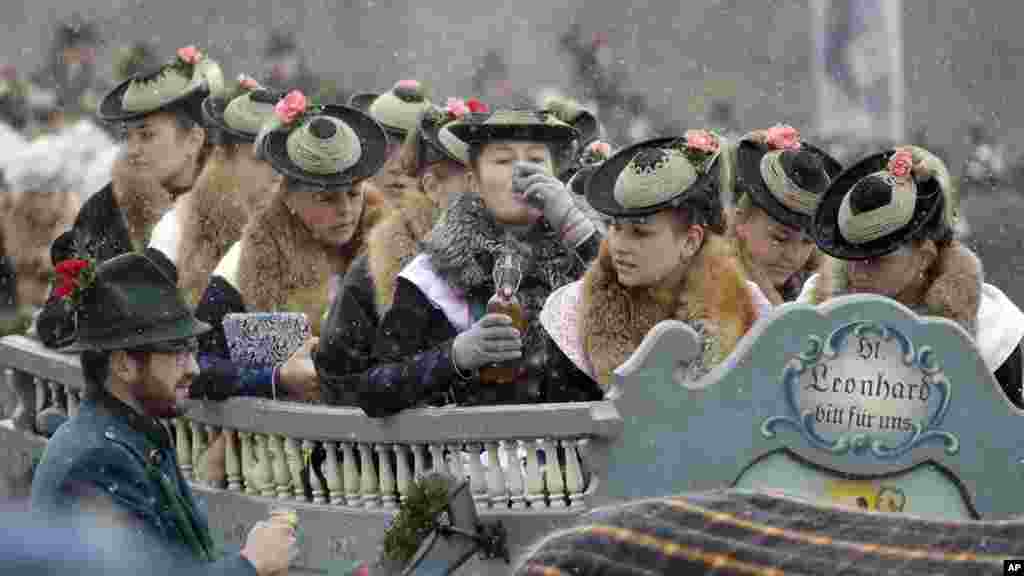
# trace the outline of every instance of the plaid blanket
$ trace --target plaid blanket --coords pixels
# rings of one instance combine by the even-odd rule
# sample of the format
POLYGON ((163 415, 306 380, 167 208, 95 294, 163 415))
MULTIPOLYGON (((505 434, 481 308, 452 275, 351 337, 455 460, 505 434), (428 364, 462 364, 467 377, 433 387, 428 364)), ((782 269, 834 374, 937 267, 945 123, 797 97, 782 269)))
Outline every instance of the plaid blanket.
POLYGON ((984 522, 946 522, 811 503, 780 495, 727 490, 632 502, 589 512, 575 526, 549 535, 533 548, 520 563, 517 574, 550 576, 687 574, 744 575, 832 575, 853 576, 961 574, 1003 574, 1003 560, 1024 557, 1024 521, 984 522))

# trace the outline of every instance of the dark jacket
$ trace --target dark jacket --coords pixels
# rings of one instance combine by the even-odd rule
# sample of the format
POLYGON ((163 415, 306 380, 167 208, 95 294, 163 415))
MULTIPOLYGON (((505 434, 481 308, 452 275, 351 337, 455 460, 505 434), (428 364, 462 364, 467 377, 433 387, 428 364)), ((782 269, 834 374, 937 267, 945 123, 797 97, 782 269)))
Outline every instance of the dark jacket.
POLYGON ((342 394, 350 394, 368 415, 381 418, 418 405, 454 403, 465 405, 486 405, 599 400, 602 395, 595 381, 578 369, 552 341, 539 322, 539 313, 548 295, 555 289, 579 278, 598 251, 602 236, 596 233, 574 251, 567 250, 542 221, 515 247, 524 257, 524 275, 518 292, 529 327, 524 334, 523 370, 516 385, 482 388, 474 380, 464 380, 456 373, 452 359, 452 347, 455 336, 485 314, 486 302, 495 293, 491 273, 494 262, 494 251, 505 243, 503 233, 476 195, 466 194, 453 203, 431 233, 424 250, 397 279, 393 305, 383 316, 376 334, 373 356, 380 364, 346 382, 333 382, 344 386, 342 394), (471 316, 456 324, 435 295, 427 294, 435 290, 450 291, 461 295, 461 305, 468 307, 471 316), (430 287, 415 282, 406 275, 415 269, 424 270, 424 263, 434 276, 430 287))
POLYGON ((206 515, 179 470, 175 449, 167 431, 159 421, 144 416, 108 394, 103 393, 82 403, 78 415, 62 426, 49 442, 34 477, 32 489, 32 506, 35 511, 57 517, 74 513, 99 501, 113 504, 113 512, 133 525, 147 544, 166 553, 164 560, 181 564, 186 573, 192 573, 198 563, 208 562, 205 573, 251 575, 256 573, 251 563, 235 552, 221 558, 212 541, 206 515))

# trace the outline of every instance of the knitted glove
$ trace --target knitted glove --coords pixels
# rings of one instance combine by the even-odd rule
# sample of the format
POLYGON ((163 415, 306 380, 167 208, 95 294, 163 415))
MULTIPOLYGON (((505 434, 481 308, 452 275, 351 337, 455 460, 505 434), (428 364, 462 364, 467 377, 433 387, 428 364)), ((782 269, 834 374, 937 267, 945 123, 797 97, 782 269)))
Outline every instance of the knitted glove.
POLYGON ((547 222, 558 234, 564 245, 574 250, 591 236, 596 230, 594 223, 579 209, 565 186, 556 178, 545 173, 539 164, 520 162, 515 165, 513 175, 513 191, 518 194, 522 194, 530 205, 542 211, 547 222))
POLYGON ((452 358, 458 372, 472 371, 486 365, 520 358, 522 354, 522 344, 519 332, 512 324, 512 320, 508 316, 499 314, 487 314, 468 329, 456 336, 452 346, 452 358))

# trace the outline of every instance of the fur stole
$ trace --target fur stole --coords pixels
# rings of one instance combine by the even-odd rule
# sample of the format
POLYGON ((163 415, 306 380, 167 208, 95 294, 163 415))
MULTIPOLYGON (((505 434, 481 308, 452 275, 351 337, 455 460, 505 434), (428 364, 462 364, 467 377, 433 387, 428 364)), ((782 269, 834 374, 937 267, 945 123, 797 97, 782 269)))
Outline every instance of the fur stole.
POLYGON ((440 208, 425 194, 413 190, 406 193, 394 203, 387 216, 370 232, 367 242, 367 249, 369 273, 373 281, 377 313, 381 317, 392 305, 397 276, 401 271, 422 249, 422 242, 429 233, 440 214, 440 208))
POLYGON ((579 328, 584 351, 593 367, 599 383, 607 390, 613 370, 624 363, 656 324, 667 319, 678 319, 693 327, 703 338, 703 354, 691 369, 695 377, 700 376, 725 359, 757 319, 757 311, 750 288, 726 238, 709 234, 699 255, 690 265, 684 284, 675 290, 655 292, 649 289, 629 289, 618 282, 606 239, 602 244, 598 258, 590 267, 583 279, 579 328))
MULTIPOLYGON (((955 241, 940 250, 928 279, 928 287, 921 302, 909 307, 919 314, 943 317, 957 322, 972 336, 977 334, 977 317, 981 299, 981 292, 984 279, 982 264, 976 255, 960 242, 955 241)), ((810 303, 821 304, 832 297, 848 293, 847 262, 830 257, 825 257, 815 284, 810 290, 810 303)))
POLYGON ((73 225, 79 209, 78 195, 74 192, 65 190, 37 190, 23 191, 13 190, 8 192, 0 192, 0 257, 6 256, 15 273, 17 300, 19 306, 26 305, 43 306, 47 297, 47 280, 53 269, 50 248, 54 240, 73 225))
POLYGON ((133 247, 141 252, 148 244, 151 232, 165 212, 173 207, 173 193, 148 172, 138 170, 129 165, 122 156, 117 159, 112 168, 112 185, 114 197, 124 219, 133 247))
POLYGON ((212 154, 191 192, 181 197, 175 214, 179 231, 178 264, 179 286, 193 304, 197 302, 208 284, 209 276, 231 245, 239 239, 248 217, 238 189, 238 180, 234 170, 235 165, 228 160, 223 149, 217 148, 212 154))
POLYGON ((333 275, 343 275, 351 263, 364 250, 368 232, 381 216, 381 206, 367 200, 357 230, 348 244, 340 250, 332 251, 319 242, 285 204, 280 193, 265 209, 252 218, 243 230, 236 287, 240 293, 246 308, 249 312, 290 311, 304 312, 316 329, 327 306, 330 280, 333 275))
POLYGON ((540 322, 540 313, 547 298, 555 289, 578 279, 585 271, 585 264, 574 252, 564 247, 553 230, 541 220, 518 236, 510 235, 498 224, 476 194, 467 193, 459 196, 444 212, 424 243, 424 252, 430 256, 433 269, 455 290, 472 301, 485 302, 492 296, 495 290, 492 274, 497 251, 507 244, 522 256, 522 278, 518 295, 527 325, 527 330, 523 336, 524 360, 540 366, 546 365, 547 360, 538 357, 547 353, 547 335, 540 322))

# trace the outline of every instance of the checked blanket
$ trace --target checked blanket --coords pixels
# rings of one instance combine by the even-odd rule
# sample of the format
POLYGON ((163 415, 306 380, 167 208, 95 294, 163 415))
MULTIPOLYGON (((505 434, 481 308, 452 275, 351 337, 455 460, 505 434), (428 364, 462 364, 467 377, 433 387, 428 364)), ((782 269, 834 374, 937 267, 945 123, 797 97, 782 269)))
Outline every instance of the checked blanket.
POLYGON ((777 494, 727 490, 636 501, 591 511, 570 528, 549 535, 525 555, 516 574, 548 576, 690 574, 739 575, 821 575, 852 576, 961 574, 966 575, 1003 574, 1003 560, 1024 557, 1024 521, 989 521, 947 522, 813 503, 777 494))

